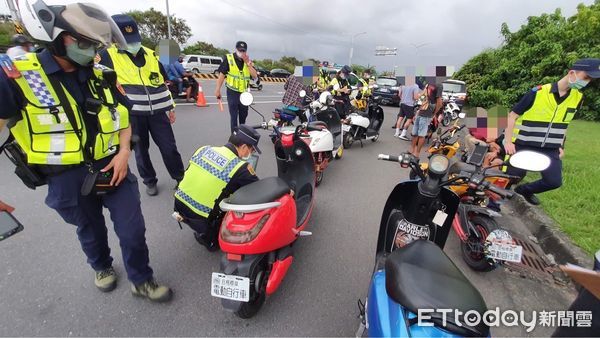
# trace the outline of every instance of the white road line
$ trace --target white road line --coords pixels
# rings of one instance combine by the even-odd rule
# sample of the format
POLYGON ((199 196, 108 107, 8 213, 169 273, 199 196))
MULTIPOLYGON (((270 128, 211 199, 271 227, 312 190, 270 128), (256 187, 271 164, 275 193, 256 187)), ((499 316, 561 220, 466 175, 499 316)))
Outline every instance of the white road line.
MULTIPOLYGON (((256 101, 252 103, 255 104, 259 104, 276 103, 281 103, 281 101, 256 101)), ((195 105, 195 103, 176 103, 177 106, 191 106, 195 105)), ((218 105, 218 103, 216 102, 209 102, 206 104, 211 105, 218 105)), ((225 105, 228 103, 225 101, 223 101, 223 105, 225 105)))

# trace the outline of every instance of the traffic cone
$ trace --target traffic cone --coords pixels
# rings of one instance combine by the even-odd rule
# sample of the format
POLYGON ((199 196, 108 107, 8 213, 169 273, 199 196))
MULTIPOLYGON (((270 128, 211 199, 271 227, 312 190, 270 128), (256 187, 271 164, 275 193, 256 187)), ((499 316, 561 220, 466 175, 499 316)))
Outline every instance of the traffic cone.
POLYGON ((198 82, 198 90, 196 106, 199 107, 204 107, 208 106, 203 92, 202 86, 200 82, 198 82))

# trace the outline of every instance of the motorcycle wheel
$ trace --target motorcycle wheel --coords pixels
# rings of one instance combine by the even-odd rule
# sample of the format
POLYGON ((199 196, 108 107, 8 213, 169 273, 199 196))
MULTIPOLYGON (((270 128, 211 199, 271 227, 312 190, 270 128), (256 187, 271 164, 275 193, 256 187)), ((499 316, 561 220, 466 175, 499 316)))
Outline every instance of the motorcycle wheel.
POLYGON ((445 113, 442 120, 442 125, 446 127, 450 124, 451 120, 451 119, 450 115, 445 113))
POLYGON ((257 88, 259 92, 260 91, 261 91, 263 87, 262 84, 260 86, 259 84, 257 88))
POLYGON ((354 141, 353 135, 351 134, 351 130, 350 132, 345 133, 343 139, 343 146, 345 149, 349 149, 351 148, 354 141))
POLYGON ((247 319, 256 315, 264 303, 266 298, 267 270, 267 264, 266 259, 263 259, 258 267, 252 271, 250 278, 250 301, 242 303, 242 304, 239 310, 234 314, 243 319, 247 319))
POLYGON ((379 138, 379 134, 378 134, 373 138, 371 140, 373 143, 377 142, 378 138, 379 138))
POLYGON ((480 237, 478 239, 474 234, 470 233, 465 243, 461 241, 462 257, 466 264, 475 271, 486 272, 494 270, 496 266, 495 262, 491 259, 486 258, 484 252, 484 244, 487 237, 491 232, 500 228, 494 219, 487 216, 478 215, 469 220, 470 221, 480 237))
POLYGON ((316 173, 316 177, 315 186, 317 187, 321 184, 323 177, 323 172, 321 171, 317 171, 316 173))

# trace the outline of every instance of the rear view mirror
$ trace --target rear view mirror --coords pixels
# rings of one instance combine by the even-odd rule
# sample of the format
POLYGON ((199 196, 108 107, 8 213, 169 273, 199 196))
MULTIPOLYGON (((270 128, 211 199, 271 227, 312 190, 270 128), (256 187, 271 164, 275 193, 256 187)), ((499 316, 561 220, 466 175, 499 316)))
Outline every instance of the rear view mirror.
POLYGON ((526 150, 517 152, 510 157, 509 162, 511 166, 521 169, 529 171, 534 171, 536 172, 543 171, 549 167, 551 162, 550 158, 543 154, 533 151, 526 150))
POLYGON ((460 119, 464 119, 466 117, 466 113, 462 112, 460 114, 459 112, 459 117, 460 119))
POLYGON ((303 98, 304 97, 306 96, 306 92, 305 90, 301 90, 299 93, 299 96, 303 98))
POLYGON ((250 106, 253 102, 253 96, 252 94, 248 92, 245 92, 240 95, 240 103, 245 106, 250 106))

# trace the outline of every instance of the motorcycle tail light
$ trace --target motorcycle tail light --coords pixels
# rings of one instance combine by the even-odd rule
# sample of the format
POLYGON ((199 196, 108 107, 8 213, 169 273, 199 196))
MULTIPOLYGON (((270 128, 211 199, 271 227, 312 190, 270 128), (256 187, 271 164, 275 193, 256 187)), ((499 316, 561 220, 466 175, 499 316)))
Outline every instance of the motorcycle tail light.
POLYGON ((260 218, 260 219, 253 227, 247 230, 243 231, 235 231, 228 229, 228 225, 222 225, 220 233, 222 238, 225 242, 236 244, 240 244, 247 243, 255 239, 262 229, 268 220, 271 214, 266 214, 260 218))

